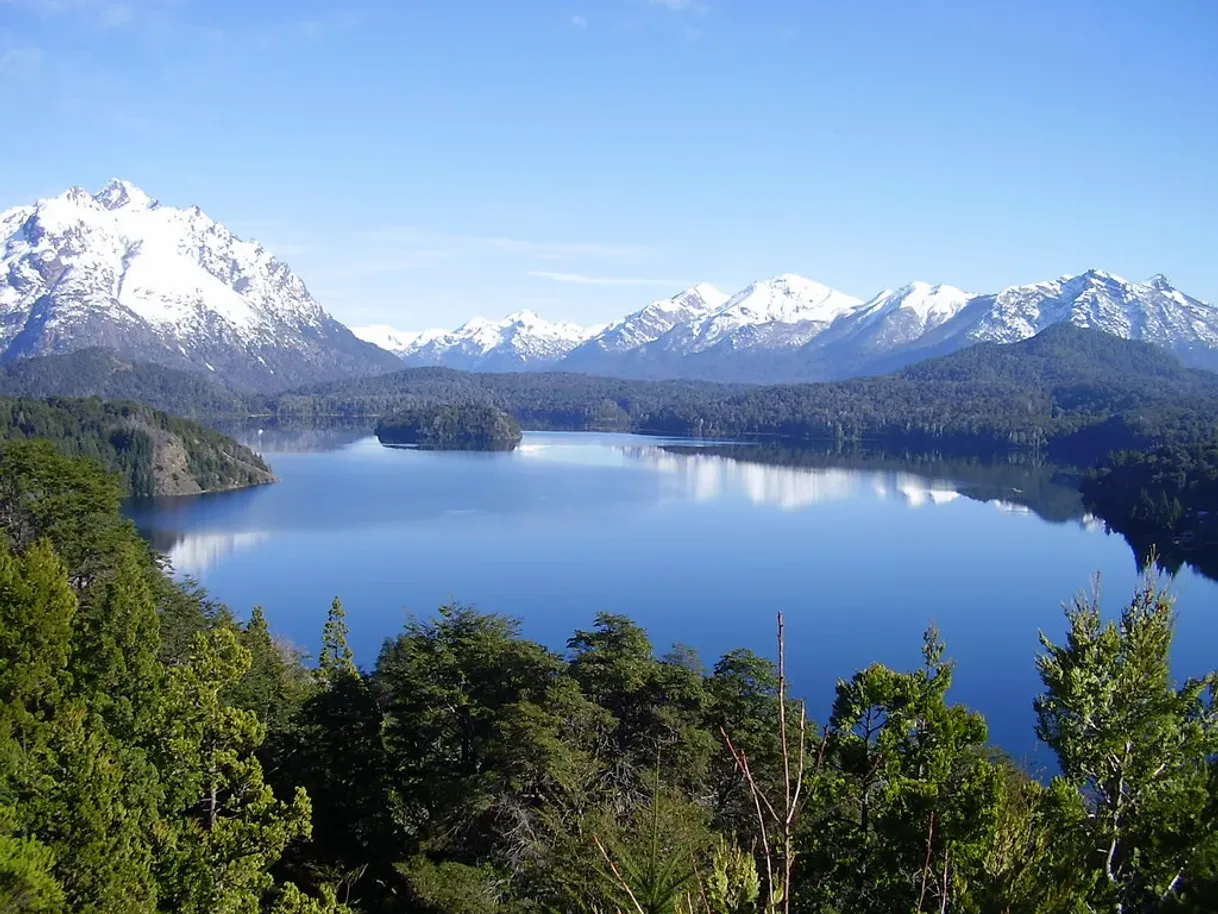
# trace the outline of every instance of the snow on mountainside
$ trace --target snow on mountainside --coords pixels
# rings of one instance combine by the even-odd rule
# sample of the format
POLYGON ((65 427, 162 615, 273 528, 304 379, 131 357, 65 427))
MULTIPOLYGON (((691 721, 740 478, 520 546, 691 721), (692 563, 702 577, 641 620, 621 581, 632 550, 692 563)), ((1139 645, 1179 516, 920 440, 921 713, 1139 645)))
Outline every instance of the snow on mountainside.
POLYGON ((658 300, 618 321, 614 322, 584 344, 609 352, 617 352, 630 350, 658 339, 676 326, 692 322, 715 312, 727 302, 729 297, 708 283, 700 283, 668 299, 658 300))
POLYGON ((961 329, 969 341, 1012 342, 1035 334, 1048 326, 1065 321, 1128 338, 1144 340, 1169 346, 1194 345, 1218 348, 1218 310, 1178 291, 1160 274, 1143 283, 1135 283, 1099 270, 1090 270, 1082 274, 1053 281, 1011 287, 992 297, 992 305, 981 318, 961 329))
POLYGON ((570 352, 563 361, 563 368, 594 373, 618 373, 623 358, 629 359, 649 344, 659 339, 676 327, 688 325, 715 312, 726 304, 729 297, 708 283, 700 283, 670 298, 653 301, 643 308, 611 323, 570 352))
POLYGON ((597 332, 571 328, 550 345, 537 327, 556 328, 533 315, 514 330, 519 314, 497 322, 476 320, 451 333, 433 331, 402 346, 369 330, 365 337, 406 354, 408 363, 505 370, 549 368, 640 377, 674 377, 761 381, 821 380, 884 372, 983 341, 1016 342, 1063 321, 1161 345, 1195 365, 1218 368, 1218 309, 1175 289, 1162 275, 1139 284, 1093 269, 1077 276, 1009 288, 996 294, 975 294, 953 286, 914 282, 863 301, 800 276, 787 274, 752 284, 729 299, 713 287, 703 283, 667 299, 656 301, 597 332))
POLYGON ((444 335, 448 332, 440 329, 421 331, 399 331, 388 325, 379 324, 350 327, 351 331, 357 338, 376 345, 401 357, 414 346, 444 335))
POLYGON ((808 345, 811 350, 847 350, 853 357, 865 357, 870 354, 887 352, 920 339, 929 331, 947 322, 961 312, 976 296, 953 286, 932 284, 916 281, 895 290, 885 290, 832 326, 808 345))
POLYGON ((801 276, 786 274, 752 284, 728 300, 722 307, 694 322, 676 327, 656 343, 665 352, 685 355, 704 352, 715 346, 725 345, 733 349, 788 348, 805 344, 839 318, 857 310, 863 303, 858 299, 801 276))
POLYGON ((531 311, 522 310, 495 321, 477 317, 451 332, 431 330, 418 334, 392 333, 406 345, 392 347, 408 365, 440 365, 467 370, 497 371, 549 367, 602 328, 588 328, 568 322, 549 323, 531 311))
POLYGON ((398 365, 392 355, 357 338, 313 300, 301 279, 256 242, 242 240, 197 208, 179 209, 161 205, 131 183, 115 179, 94 195, 79 188, 0 214, 0 360, 103 346, 133 358, 210 373, 235 386, 267 389, 391 370, 398 365))

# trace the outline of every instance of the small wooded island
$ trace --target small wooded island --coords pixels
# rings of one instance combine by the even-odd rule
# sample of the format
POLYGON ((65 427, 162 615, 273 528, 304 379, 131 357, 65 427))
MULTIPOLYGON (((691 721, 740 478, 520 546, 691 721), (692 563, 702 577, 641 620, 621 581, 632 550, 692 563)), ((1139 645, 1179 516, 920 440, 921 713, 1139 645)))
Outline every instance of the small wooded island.
POLYGON ((377 425, 376 434, 381 443, 388 446, 412 446, 426 449, 449 450, 480 450, 511 451, 520 443, 522 436, 521 428, 514 418, 496 407, 488 404, 467 403, 463 404, 440 404, 412 407, 383 418, 377 425))

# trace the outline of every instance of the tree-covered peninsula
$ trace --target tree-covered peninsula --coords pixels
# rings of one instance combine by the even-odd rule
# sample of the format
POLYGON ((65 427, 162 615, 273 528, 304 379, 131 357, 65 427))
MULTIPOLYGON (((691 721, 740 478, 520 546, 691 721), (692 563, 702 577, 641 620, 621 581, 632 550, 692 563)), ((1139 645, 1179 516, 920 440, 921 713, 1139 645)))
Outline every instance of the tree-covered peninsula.
POLYGON ((38 438, 51 442, 62 455, 89 457, 117 475, 127 496, 186 495, 247 487, 275 481, 275 477, 262 458, 230 437, 196 423, 133 402, 106 402, 96 399, 51 398, 46 400, 0 398, 0 441, 38 438))
POLYGON ((522 436, 520 425, 513 417, 493 405, 480 403, 422 405, 396 412, 377 423, 376 434, 382 443, 388 445, 407 445, 430 449, 453 450, 512 450, 520 443, 522 436))

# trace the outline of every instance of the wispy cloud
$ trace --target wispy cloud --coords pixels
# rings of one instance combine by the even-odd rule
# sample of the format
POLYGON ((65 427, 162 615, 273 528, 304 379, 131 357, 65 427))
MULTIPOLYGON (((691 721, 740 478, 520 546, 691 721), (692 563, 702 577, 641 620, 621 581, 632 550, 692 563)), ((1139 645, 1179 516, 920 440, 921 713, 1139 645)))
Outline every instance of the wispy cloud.
POLYGON ((339 283, 368 278, 401 274, 422 270, 436 269, 444 262, 456 256, 456 252, 435 250, 413 250, 402 252, 391 257, 354 259, 332 269, 319 269, 314 271, 317 278, 326 283, 339 283))
POLYGON ((572 26, 583 29, 588 27, 588 21, 586 17, 581 15, 575 15, 570 18, 570 22, 572 26))
POLYGON ((531 257, 540 260, 558 260, 579 257, 612 258, 637 258, 651 253, 646 247, 608 244, 595 242, 555 242, 499 236, 469 235, 440 233, 412 227, 392 227, 361 232, 359 237, 367 242, 382 245, 422 246, 449 250, 454 248, 472 252, 492 250, 504 253, 531 257))
POLYGON ((27 10, 43 16, 79 16, 94 24, 109 28, 124 26, 135 20, 139 12, 151 9, 160 10, 176 4, 176 0, 0 0, 0 4, 27 10))
POLYGON ((617 257, 633 257, 646 253, 646 249, 638 247, 609 245, 598 243, 572 242, 543 242, 521 239, 494 237, 467 237, 462 239, 475 244, 481 244, 508 253, 525 254, 544 259, 557 259, 574 256, 617 257))
POLYGON ((690 9, 694 6, 692 0, 648 0, 652 5, 661 6, 674 11, 680 11, 690 9))
POLYGON ((19 77, 28 74, 39 66, 43 58, 43 53, 41 49, 36 47, 21 47, 10 49, 0 52, 0 74, 7 76, 19 77))
POLYGON ((603 277, 574 273, 543 271, 529 271, 527 275, 562 283, 585 285, 610 286, 628 286, 681 287, 690 284, 680 280, 651 278, 627 277, 603 277))

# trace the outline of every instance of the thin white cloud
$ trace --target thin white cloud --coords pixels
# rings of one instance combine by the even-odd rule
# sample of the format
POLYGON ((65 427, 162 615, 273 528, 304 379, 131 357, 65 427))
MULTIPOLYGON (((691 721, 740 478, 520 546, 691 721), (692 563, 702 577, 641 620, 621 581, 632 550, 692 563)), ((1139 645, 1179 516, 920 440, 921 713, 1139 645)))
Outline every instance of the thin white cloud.
POLYGON ((393 227, 360 232, 359 237, 366 242, 384 245, 425 246, 446 249, 457 248, 468 251, 484 251, 489 250, 532 257, 541 260, 557 260, 575 257, 628 258, 646 256, 652 252, 641 246, 615 245, 592 242, 550 242, 500 236, 456 235, 434 232, 412 227, 393 227))
POLYGON ((572 26, 583 29, 588 27, 588 21, 586 17, 581 15, 575 15, 571 17, 570 22, 572 26))
POLYGON ((0 0, 0 4, 5 4, 26 9, 45 16, 58 16, 71 15, 84 17, 91 22, 106 27, 116 27, 128 25, 135 19, 139 8, 160 8, 172 4, 175 0, 0 0))
POLYGON ((527 275, 562 283, 605 286, 645 286, 668 287, 682 287, 690 284, 679 280, 651 278, 627 277, 603 277, 574 273, 543 271, 529 271, 527 275))
POLYGON ((527 254, 543 259, 555 259, 572 256, 627 257, 637 256, 646 252, 642 248, 626 246, 616 246, 597 243, 563 242, 540 242, 521 239, 486 237, 467 237, 463 239, 476 244, 484 244, 495 249, 510 253, 527 254))
POLYGON ((22 47, 6 50, 0 53, 0 74, 7 76, 19 76, 27 74, 32 70, 38 67, 44 57, 41 49, 36 47, 22 47))
POLYGON ((670 10, 677 11, 681 11, 691 9, 694 7, 692 0, 648 0, 652 5, 661 6, 670 10))

